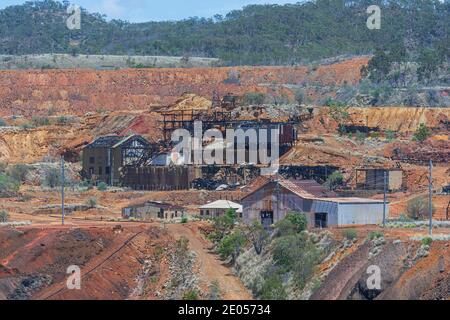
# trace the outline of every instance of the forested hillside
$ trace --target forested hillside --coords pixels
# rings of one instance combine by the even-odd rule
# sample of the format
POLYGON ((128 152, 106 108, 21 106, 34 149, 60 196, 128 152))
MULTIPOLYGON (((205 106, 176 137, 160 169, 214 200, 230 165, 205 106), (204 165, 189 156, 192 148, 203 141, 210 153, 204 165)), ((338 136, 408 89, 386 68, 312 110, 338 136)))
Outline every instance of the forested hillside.
POLYGON ((362 54, 373 53, 377 49, 391 50, 392 45, 402 44, 406 59, 418 60, 421 55, 428 59, 433 53, 448 58, 450 20, 450 3, 433 0, 394 0, 390 1, 358 0, 319 0, 287 5, 251 5, 223 16, 217 15, 209 19, 195 17, 180 21, 163 22, 131 23, 116 20, 108 21, 101 14, 82 11, 81 30, 69 30, 66 25, 68 3, 45 0, 8 7, 0 11, 0 54, 24 54, 47 53, 146 55, 193 56, 221 58, 226 65, 290 65, 343 54, 362 54), (379 4, 382 17, 380 30, 369 30, 366 25, 368 5, 379 4), (424 53, 423 49, 432 50, 424 53))

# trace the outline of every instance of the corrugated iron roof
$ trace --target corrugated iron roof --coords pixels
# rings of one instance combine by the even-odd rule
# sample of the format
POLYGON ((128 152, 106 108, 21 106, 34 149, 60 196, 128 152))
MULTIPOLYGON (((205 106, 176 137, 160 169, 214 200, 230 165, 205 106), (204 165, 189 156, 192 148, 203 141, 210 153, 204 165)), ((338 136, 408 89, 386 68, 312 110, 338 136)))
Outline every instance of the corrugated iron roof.
POLYGON ((228 209, 230 208, 240 210, 238 209, 242 209, 242 205, 239 204, 228 200, 218 200, 204 205, 199 208, 202 209, 228 209))
MULTIPOLYGON (((278 183, 284 188, 304 199, 315 200, 339 203, 353 204, 360 203, 358 204, 371 203, 384 203, 380 200, 369 199, 365 198, 349 197, 337 197, 336 193, 329 190, 325 187, 313 180, 291 180, 279 178, 278 183)), ((269 183, 277 181, 268 179, 267 178, 266 182, 260 185, 242 198, 245 199, 250 195, 263 187, 269 183)))
POLYGON ((97 138, 92 142, 85 147, 86 148, 109 148, 113 146, 123 139, 124 137, 116 135, 106 135, 108 136, 104 136, 97 138))

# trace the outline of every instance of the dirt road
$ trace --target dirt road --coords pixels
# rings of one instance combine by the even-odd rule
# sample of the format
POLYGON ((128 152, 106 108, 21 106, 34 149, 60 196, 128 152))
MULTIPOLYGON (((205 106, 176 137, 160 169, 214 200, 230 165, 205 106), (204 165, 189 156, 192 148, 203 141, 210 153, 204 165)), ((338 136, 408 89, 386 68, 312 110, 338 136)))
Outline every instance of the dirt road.
POLYGON ((214 280, 218 281, 222 295, 222 299, 229 300, 252 299, 252 295, 244 286, 238 277, 233 274, 228 267, 225 266, 218 256, 209 250, 211 244, 206 240, 203 237, 193 222, 188 224, 174 224, 166 225, 169 231, 175 238, 186 237, 189 241, 190 249, 196 253, 198 266, 199 278, 203 285, 210 285, 214 280))

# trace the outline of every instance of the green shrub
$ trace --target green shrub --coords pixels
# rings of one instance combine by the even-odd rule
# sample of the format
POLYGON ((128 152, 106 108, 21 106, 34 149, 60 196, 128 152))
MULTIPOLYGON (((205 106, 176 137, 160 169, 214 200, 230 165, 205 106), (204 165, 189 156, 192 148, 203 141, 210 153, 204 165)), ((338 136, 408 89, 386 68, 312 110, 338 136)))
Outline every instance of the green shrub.
POLYGON ((280 275, 273 275, 267 278, 266 278, 260 292, 259 297, 264 300, 286 300, 287 298, 287 294, 285 289, 284 288, 281 277, 280 275))
POLYGON ((0 174, 0 197, 8 197, 14 195, 19 189, 19 183, 10 177, 4 174, 0 174))
POLYGON ((379 139, 380 135, 380 133, 378 132, 372 132, 371 134, 370 132, 370 137, 374 139, 379 139))
POLYGON ((108 187, 106 183, 104 182, 100 182, 97 187, 98 190, 101 191, 106 191, 108 187))
POLYGON ((357 231, 353 229, 347 229, 349 230, 345 230, 343 231, 343 235, 346 239, 350 240, 353 240, 357 238, 357 231))
POLYGON ((33 117, 32 120, 32 124, 36 127, 42 126, 46 126, 50 125, 50 123, 49 118, 45 117, 33 117))
POLYGON ((217 280, 213 280, 209 287, 209 292, 208 296, 210 300, 220 300, 221 298, 221 291, 219 283, 217 280))
POLYGON ((334 190, 339 187, 344 185, 344 178, 341 172, 337 171, 335 171, 330 175, 328 176, 325 184, 330 190, 334 190))
POLYGON ((430 246, 432 244, 433 240, 431 237, 427 237, 423 238, 421 242, 422 242, 423 246, 424 245, 430 246))
POLYGON ((215 216, 213 224, 218 240, 222 239, 234 226, 236 222, 237 217, 236 213, 234 209, 228 209, 226 213, 222 216, 216 217, 215 216))
POLYGON ((296 228, 296 231, 299 232, 303 231, 307 229, 307 220, 306 215, 302 212, 290 212, 286 215, 286 219, 290 221, 296 228))
POLYGON ((397 135, 397 133, 395 131, 391 130, 386 130, 385 133, 386 139, 390 142, 396 139, 397 135))
POLYGON ((5 174, 6 172, 6 170, 8 166, 5 162, 0 162, 0 174, 5 174))
POLYGON ((96 197, 91 197, 87 199, 85 203, 90 209, 91 207, 91 209, 96 207, 98 202, 96 197))
POLYGON ((291 272, 293 273, 295 283, 301 288, 303 288, 307 281, 313 273, 316 265, 319 261, 320 256, 317 248, 310 240, 306 233, 299 233, 299 234, 278 238, 274 241, 273 256, 274 261, 277 267, 279 267, 282 273, 291 272))
POLYGON ((53 188, 54 188, 61 185, 61 176, 59 168, 51 167, 45 171, 43 179, 43 184, 48 187, 53 188))
POLYGON ((367 134, 366 133, 357 131, 355 135, 357 141, 361 143, 367 138, 367 134))
POLYGON ((19 126, 20 128, 25 130, 28 129, 32 129, 36 127, 33 124, 29 123, 25 123, 23 124, 22 124, 19 126))
POLYGON ((185 300, 197 300, 199 299, 199 295, 197 291, 195 290, 190 290, 185 292, 182 299, 185 300))
POLYGON ((7 173, 10 177, 16 181, 21 183, 24 182, 29 171, 28 166, 21 164, 17 164, 9 167, 8 166, 7 173))
POLYGON ((421 123, 414 134, 413 139, 414 140, 421 142, 425 141, 431 134, 430 130, 429 129, 425 124, 421 123))
POLYGON ((0 211, 0 222, 3 223, 8 222, 9 220, 9 215, 5 210, 1 210, 3 211, 0 211))
POLYGON ((292 235, 297 233, 296 226, 289 220, 285 218, 277 222, 276 226, 277 230, 277 235, 279 236, 283 236, 292 235))
POLYGON ((71 122, 73 121, 72 118, 65 116, 60 116, 59 118, 58 116, 57 123, 61 125, 72 123, 71 122))
POLYGON ((369 233, 368 237, 371 241, 372 240, 383 237, 385 235, 382 232, 378 231, 373 231, 369 233))
POLYGON ((188 218, 185 216, 184 215, 181 219, 181 223, 182 223, 184 224, 188 222, 188 218))
POLYGON ((265 95, 263 93, 255 92, 247 92, 249 93, 245 93, 242 99, 242 105, 259 105, 263 104, 265 99, 265 95))
POLYGON ((86 188, 88 189, 86 190, 90 190, 93 189, 93 183, 89 180, 83 180, 80 184, 81 187, 86 188))
POLYGON ((0 127, 2 127, 7 126, 7 125, 6 121, 0 118, 0 127))
POLYGON ((245 236, 241 230, 237 229, 228 235, 224 236, 221 240, 218 245, 218 249, 217 250, 221 258, 227 258, 231 256, 233 263, 239 254, 242 247, 246 244, 246 240, 245 236))

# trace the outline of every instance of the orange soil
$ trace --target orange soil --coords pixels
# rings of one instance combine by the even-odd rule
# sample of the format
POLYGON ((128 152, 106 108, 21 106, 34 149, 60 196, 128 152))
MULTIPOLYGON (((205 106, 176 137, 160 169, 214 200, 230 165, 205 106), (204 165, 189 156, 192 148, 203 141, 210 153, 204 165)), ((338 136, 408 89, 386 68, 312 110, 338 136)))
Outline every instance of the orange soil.
POLYGON ((46 114, 48 109, 53 108, 59 113, 82 114, 88 111, 94 111, 100 108, 110 110, 125 110, 146 109, 150 106, 159 105, 168 105, 174 102, 185 92, 191 92, 210 99, 214 90, 221 96, 229 92, 240 94, 250 91, 270 92, 269 84, 297 84, 307 81, 327 85, 344 83, 356 83, 360 77, 360 68, 367 63, 369 57, 359 57, 329 65, 320 66, 314 71, 305 66, 295 67, 245 67, 170 69, 131 69, 116 71, 76 70, 14 71, 0 71, 0 115, 22 114, 27 115, 46 114), (233 73, 238 72, 240 84, 228 84, 223 82, 233 73))

